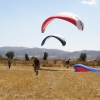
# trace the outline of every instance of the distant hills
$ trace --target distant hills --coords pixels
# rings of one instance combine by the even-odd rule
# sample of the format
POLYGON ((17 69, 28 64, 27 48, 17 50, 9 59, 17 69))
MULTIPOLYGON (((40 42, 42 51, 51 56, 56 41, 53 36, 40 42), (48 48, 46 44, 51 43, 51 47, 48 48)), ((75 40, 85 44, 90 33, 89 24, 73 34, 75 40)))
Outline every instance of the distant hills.
POLYGON ((13 47, 7 46, 9 47, 5 46, 7 47, 0 47, 0 55, 5 56, 6 53, 10 51, 13 51, 15 55, 15 58, 19 58, 24 59, 25 57, 26 52, 29 56, 29 57, 36 56, 38 56, 41 60, 44 54, 44 52, 47 52, 49 56, 48 55, 48 59, 68 59, 69 58, 74 60, 75 59, 79 58, 80 54, 82 53, 86 53, 87 55, 87 59, 90 60, 97 59, 95 58, 100 57, 100 51, 88 50, 77 51, 71 52, 61 50, 57 49, 51 49, 41 48, 33 47, 35 48, 21 47, 13 47))

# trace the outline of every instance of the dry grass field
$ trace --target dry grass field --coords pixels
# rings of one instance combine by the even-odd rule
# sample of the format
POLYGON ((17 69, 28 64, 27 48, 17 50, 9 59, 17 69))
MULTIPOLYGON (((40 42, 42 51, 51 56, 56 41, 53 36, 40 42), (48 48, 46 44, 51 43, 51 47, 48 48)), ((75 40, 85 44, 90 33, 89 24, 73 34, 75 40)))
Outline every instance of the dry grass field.
POLYGON ((54 62, 49 63, 47 62, 45 63, 50 65, 49 66, 48 68, 42 61, 41 66, 42 64, 40 71, 39 69, 39 74, 40 75, 36 76, 32 66, 32 60, 31 62, 19 61, 13 61, 10 69, 8 69, 7 62, 8 61, 0 61, 0 100, 100 100, 100 73, 88 72, 75 72, 73 71, 73 67, 67 68, 65 66, 63 61, 61 61, 53 66, 52 63, 54 62))

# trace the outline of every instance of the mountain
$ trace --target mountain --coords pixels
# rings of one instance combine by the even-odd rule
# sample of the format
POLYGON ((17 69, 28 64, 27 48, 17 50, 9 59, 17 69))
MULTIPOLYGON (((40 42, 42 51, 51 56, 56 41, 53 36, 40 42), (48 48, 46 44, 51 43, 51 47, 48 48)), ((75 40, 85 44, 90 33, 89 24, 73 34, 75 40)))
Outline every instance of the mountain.
POLYGON ((77 51, 71 52, 61 50, 57 49, 51 49, 41 48, 33 47, 35 48, 21 47, 13 47, 7 46, 9 47, 0 47, 0 55, 5 56, 6 53, 10 51, 13 51, 15 55, 15 58, 20 58, 24 59, 25 57, 26 52, 29 56, 29 57, 36 56, 37 56, 42 59, 42 58, 44 54, 44 52, 47 52, 49 56, 48 55, 48 59, 66 59, 64 58, 68 59, 69 58, 74 60, 75 59, 79 58, 80 54, 82 53, 86 53, 87 54, 87 58, 88 60, 97 59, 95 58, 100 57, 100 51, 88 50, 77 51))

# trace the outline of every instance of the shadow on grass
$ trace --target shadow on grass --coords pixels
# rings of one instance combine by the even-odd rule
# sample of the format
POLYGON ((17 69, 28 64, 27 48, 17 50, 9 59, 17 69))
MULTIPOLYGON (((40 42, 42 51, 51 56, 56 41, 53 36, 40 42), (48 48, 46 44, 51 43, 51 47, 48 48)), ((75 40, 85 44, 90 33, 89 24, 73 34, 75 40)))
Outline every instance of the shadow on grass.
POLYGON ((43 70, 50 71, 70 71, 68 70, 63 70, 51 69, 40 68, 39 70, 43 70))

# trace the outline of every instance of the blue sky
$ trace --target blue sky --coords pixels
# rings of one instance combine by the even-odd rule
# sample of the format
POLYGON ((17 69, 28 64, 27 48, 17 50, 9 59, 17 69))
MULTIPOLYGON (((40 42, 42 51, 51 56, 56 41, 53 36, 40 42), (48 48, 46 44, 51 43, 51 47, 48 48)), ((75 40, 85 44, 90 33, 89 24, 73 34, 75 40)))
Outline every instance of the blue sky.
POLYGON ((20 47, 20 46, 32 48, 34 47, 52 49, 58 49, 66 51, 70 51, 70 52, 74 51, 87 50, 100 50, 100 25, 99 26, 100 18, 100 0, 0 0, 0 47, 7 46, 15 46, 20 47), (41 33, 41 27, 44 20, 51 16, 62 12, 69 12, 73 13, 77 15, 81 18, 84 23, 84 30, 82 31, 78 30, 75 26, 68 22, 58 19, 53 20, 47 27, 44 33, 41 33), (66 40, 66 44, 64 47, 57 39, 53 38, 48 39, 44 45, 42 47, 41 44, 42 41, 47 35, 58 34, 63 36, 66 40))

